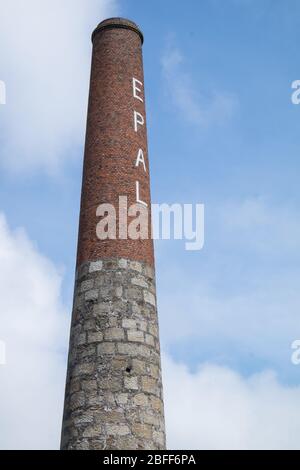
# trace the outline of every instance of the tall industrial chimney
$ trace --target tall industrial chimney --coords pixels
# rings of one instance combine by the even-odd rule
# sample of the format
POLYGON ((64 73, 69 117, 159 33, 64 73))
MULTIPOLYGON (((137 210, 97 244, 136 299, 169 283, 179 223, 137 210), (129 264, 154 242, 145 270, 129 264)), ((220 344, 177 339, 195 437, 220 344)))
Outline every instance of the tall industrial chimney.
POLYGON ((153 244, 151 236, 137 239, 128 238, 120 219, 119 196, 128 197, 128 207, 133 204, 149 209, 148 222, 150 227, 150 193, 142 54, 143 35, 135 23, 121 18, 113 18, 101 22, 92 35, 93 52, 85 150, 74 300, 71 329, 61 445, 62 449, 165 449, 165 434, 157 312, 153 244), (105 214, 98 207, 110 204, 116 208, 116 237, 98 239, 97 226, 105 214))

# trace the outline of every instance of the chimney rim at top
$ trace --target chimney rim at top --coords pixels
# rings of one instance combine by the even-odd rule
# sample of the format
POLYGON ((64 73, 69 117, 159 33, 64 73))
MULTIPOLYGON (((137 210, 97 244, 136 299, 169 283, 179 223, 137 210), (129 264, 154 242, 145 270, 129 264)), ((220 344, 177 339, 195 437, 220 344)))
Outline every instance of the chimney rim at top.
POLYGON ((108 18, 99 23, 95 30, 93 31, 92 36, 92 42, 94 41, 95 35, 99 32, 104 30, 107 29, 119 28, 132 30, 138 34, 141 40, 142 45, 144 41, 144 37, 142 32, 137 24, 132 21, 125 18, 119 17, 111 17, 113 18, 108 18))

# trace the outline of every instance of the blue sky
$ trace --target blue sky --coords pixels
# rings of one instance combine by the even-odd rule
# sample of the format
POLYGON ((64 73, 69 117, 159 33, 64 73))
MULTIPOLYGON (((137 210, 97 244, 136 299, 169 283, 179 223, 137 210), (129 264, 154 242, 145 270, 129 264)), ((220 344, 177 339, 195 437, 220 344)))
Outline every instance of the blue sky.
POLYGON ((201 252, 186 252, 182 241, 157 241, 156 248, 158 299, 164 366, 167 423, 170 447, 215 448, 299 448, 300 367, 291 363, 291 342, 300 337, 300 237, 299 144, 300 107, 291 103, 291 83, 299 77, 298 49, 300 6, 296 0, 208 0, 187 2, 119 0, 36 1, 0 0, 0 11, 4 12, 5 24, 0 32, 0 77, 7 85, 7 105, 0 105, 0 213, 0 248, 2 293, 0 337, 7 342, 8 364, 2 369, 4 389, 0 407, 6 426, 6 437, 0 435, 0 448, 57 447, 63 388, 69 317, 71 309, 91 47, 90 34, 99 21, 108 16, 125 16, 138 23, 145 34, 144 58, 149 144, 153 203, 205 203, 205 246, 201 252), (54 390, 45 397, 54 413, 48 424, 40 421, 38 409, 30 419, 23 409, 35 404, 34 393, 17 400, 26 423, 48 425, 49 433, 24 438, 24 431, 15 429, 14 402, 10 391, 18 384, 35 390, 35 381, 19 374, 20 357, 28 354, 28 371, 35 371, 54 390), (32 329, 26 342, 21 326, 31 321, 32 329), (28 321, 22 311, 37 315, 28 321), (181 413, 176 408, 179 399, 183 403, 181 413), (274 423, 272 431, 264 431, 270 422, 274 423), (50 375, 46 373, 43 361, 49 364, 50 375), (17 335, 12 317, 18 319, 17 335), (38 354, 40 363, 30 363, 38 354), (188 398, 182 400, 183 386, 188 398), (39 296, 44 291, 47 302, 39 296), (21 18, 14 16, 17 7, 21 18))

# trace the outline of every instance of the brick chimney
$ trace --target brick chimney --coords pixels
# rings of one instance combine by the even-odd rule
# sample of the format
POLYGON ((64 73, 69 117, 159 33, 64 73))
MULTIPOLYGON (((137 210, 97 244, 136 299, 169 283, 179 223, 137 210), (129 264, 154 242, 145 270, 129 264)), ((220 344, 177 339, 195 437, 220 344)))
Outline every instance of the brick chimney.
POLYGON ((156 296, 153 243, 151 236, 134 239, 128 238, 120 221, 119 197, 127 197, 128 207, 134 204, 148 210, 147 223, 151 227, 151 207, 142 50, 143 36, 136 23, 120 18, 111 18, 100 23, 92 35, 93 51, 82 187, 76 275, 69 352, 61 446, 62 449, 165 449, 165 433, 156 296), (98 208, 104 204, 111 204, 116 210, 116 237, 99 239, 97 228, 104 215, 98 208))

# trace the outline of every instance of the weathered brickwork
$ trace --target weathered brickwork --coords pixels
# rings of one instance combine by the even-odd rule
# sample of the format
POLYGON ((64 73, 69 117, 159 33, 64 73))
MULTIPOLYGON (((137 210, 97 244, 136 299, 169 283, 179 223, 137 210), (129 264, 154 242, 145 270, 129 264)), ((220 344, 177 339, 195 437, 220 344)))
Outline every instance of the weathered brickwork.
MULTIPOLYGON (((84 163, 77 263, 79 267, 83 262, 112 257, 133 258, 154 265, 152 238, 135 240, 129 239, 104 240, 100 242, 96 235, 96 226, 99 219, 96 215, 97 207, 103 203, 109 203, 118 208, 119 196, 128 196, 128 207, 136 202, 136 180, 140 181, 140 198, 150 206, 150 187, 145 101, 145 93, 141 34, 135 24, 127 20, 117 18, 103 21, 93 33, 93 51, 84 163), (133 78, 142 82, 141 91, 142 101, 133 97, 133 78), (134 114, 135 110, 143 116, 145 122, 135 133, 134 124, 134 114), (144 151, 146 174, 142 165, 136 166, 137 155, 140 148, 144 151)), ((151 215, 149 210, 149 228, 151 225, 151 215)), ((117 226, 119 221, 117 216, 117 226)))
POLYGON ((154 269, 147 264, 127 259, 112 258, 83 263, 77 271, 71 332, 62 442, 62 449, 165 449, 165 436, 158 327, 157 319, 154 269))

